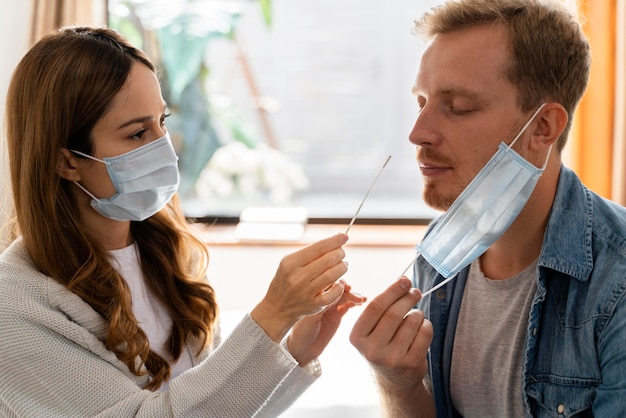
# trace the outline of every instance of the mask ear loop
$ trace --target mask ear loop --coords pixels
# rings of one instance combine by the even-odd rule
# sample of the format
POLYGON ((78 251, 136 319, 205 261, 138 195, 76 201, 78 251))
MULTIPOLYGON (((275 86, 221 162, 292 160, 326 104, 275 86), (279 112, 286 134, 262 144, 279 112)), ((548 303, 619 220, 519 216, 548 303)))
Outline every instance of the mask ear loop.
MULTIPOLYGON (((422 294, 422 299, 426 297, 446 284, 457 277, 459 275, 455 275, 448 278, 441 282, 422 294)), ((416 254, 409 265, 408 265, 400 275, 398 279, 404 276, 411 266, 416 262, 420 255, 421 254, 419 250, 418 250, 416 254)))
POLYGON ((522 134, 528 127, 532 122, 537 115, 543 108, 547 103, 543 102, 538 108, 520 130, 512 142, 508 146, 510 150, 513 145, 519 139, 522 134))
MULTIPOLYGON (((76 150, 69 150, 72 152, 79 155, 92 160, 103 163, 104 164, 109 165, 109 163, 108 162, 98 158, 81 152, 76 150)), ((90 197, 94 200, 99 203, 101 203, 100 199, 99 199, 94 195, 90 192, 83 186, 76 181, 72 182, 76 185, 82 190, 90 197)))
POLYGON ((81 152, 76 150, 69 150, 74 153, 92 160, 100 162, 104 164, 109 164, 108 162, 98 158, 81 152))
POLYGON ((548 161, 550 156, 553 144, 552 143, 549 147, 548 153, 547 154, 543 165, 541 169, 542 173, 544 171, 547 166, 548 161))
MULTIPOLYGON (((510 151, 517 140, 518 140, 534 119, 547 103, 543 102, 538 108, 520 130, 512 142, 507 146, 510 151)), ((552 148, 552 144, 551 144, 545 160, 543 165, 541 169, 543 171, 547 165, 550 154, 552 148)))
POLYGON ((94 195, 86 189, 86 188, 76 181, 72 182, 76 185, 87 194, 91 198, 99 203, 101 203, 100 199, 99 199, 94 195))

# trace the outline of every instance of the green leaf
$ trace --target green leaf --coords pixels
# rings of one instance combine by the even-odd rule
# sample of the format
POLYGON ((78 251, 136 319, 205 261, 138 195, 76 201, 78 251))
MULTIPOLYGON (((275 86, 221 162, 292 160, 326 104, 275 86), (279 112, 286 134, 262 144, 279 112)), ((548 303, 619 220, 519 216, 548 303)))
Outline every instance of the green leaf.
POLYGON ((259 0, 259 1, 264 19, 265 22, 268 27, 272 27, 272 21, 271 4, 271 0, 259 0))

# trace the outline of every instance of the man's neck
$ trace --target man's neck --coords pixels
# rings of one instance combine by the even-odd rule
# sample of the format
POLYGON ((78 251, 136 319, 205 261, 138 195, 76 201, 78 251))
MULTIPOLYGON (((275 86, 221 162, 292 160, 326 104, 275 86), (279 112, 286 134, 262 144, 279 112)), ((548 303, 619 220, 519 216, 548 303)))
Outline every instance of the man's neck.
POLYGON ((480 258, 482 271, 485 276, 493 280, 501 280, 509 278, 521 272, 539 257, 543 243, 545 231, 556 192, 559 172, 554 166, 551 170, 546 170, 528 202, 511 226, 480 258))

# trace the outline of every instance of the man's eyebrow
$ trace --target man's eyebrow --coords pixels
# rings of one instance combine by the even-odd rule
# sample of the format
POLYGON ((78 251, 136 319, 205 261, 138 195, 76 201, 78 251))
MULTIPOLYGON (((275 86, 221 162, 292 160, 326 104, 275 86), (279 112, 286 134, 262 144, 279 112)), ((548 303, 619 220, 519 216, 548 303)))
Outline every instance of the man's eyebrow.
MULTIPOLYGON (((142 117, 134 118, 125 122, 121 125, 118 128, 118 130, 122 129, 126 127, 134 124, 138 124, 152 121, 154 118, 151 116, 146 116, 142 117)), ((163 109, 163 113, 167 112, 168 107, 166 103, 164 103, 163 109)))
POLYGON ((437 92, 438 95, 447 96, 460 96, 473 99, 478 99, 481 97, 480 94, 475 91, 469 90, 466 88, 454 86, 450 86, 452 87, 448 87, 440 89, 437 92))
MULTIPOLYGON (((481 100, 483 97, 479 92, 467 89, 468 88, 457 86, 450 86, 437 89, 432 96, 453 97, 462 97, 470 99, 481 100)), ((413 85, 411 89, 412 93, 416 97, 420 95, 422 91, 417 85, 413 85)))

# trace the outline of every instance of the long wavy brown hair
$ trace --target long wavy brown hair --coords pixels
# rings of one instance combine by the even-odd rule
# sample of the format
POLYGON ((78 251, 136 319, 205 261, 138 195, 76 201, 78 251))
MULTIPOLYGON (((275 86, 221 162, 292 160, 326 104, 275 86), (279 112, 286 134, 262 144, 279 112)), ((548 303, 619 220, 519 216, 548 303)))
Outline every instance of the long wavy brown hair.
MULTIPOLYGON (((78 295, 102 315, 109 325, 104 343, 136 375, 149 374, 151 378, 146 388, 155 390, 170 376, 169 362, 150 349, 148 338, 139 326, 132 310, 130 291, 124 280, 112 266, 105 249, 83 232, 73 194, 72 184, 58 175, 55 168, 62 148, 76 149, 91 154, 91 132, 95 124, 106 112, 112 100, 125 83, 132 64, 138 61, 155 72, 155 67, 144 53, 132 46, 116 32, 102 28, 72 27, 61 29, 37 42, 17 66, 7 93, 6 120, 11 179, 17 226, 25 247, 40 270, 78 295)), ((131 223, 131 231, 139 250, 144 278, 154 294, 168 310, 173 322, 168 344, 170 356, 177 360, 185 345, 202 350, 212 342, 214 326, 218 311, 214 291, 206 281, 208 253, 205 245, 191 234, 176 195, 166 208, 145 221, 131 223)))

